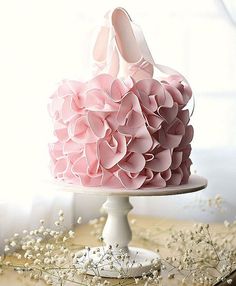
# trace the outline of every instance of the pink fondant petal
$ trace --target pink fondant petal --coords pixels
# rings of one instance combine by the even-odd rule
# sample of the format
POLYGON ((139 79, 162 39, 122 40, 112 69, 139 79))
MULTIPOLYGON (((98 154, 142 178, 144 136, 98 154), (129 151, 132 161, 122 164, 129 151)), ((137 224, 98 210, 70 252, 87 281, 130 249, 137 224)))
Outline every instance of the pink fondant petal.
POLYGON ((93 176, 99 173, 99 160, 98 156, 97 143, 87 143, 85 146, 85 154, 87 162, 88 168, 88 174, 91 176, 93 176))
POLYGON ((111 98, 116 102, 118 102, 122 100, 122 99, 126 94, 132 87, 133 86, 133 82, 131 78, 129 78, 125 81, 124 81, 117 79, 114 80, 111 87, 111 98))
POLYGON ((166 182, 162 177, 160 173, 157 173, 150 182, 150 184, 158 188, 164 188, 166 186, 166 182))
POLYGON ((142 115, 142 114, 139 113, 135 111, 131 110, 127 116, 127 121, 125 125, 124 126, 120 126, 118 127, 118 131, 123 134, 133 136, 135 135, 140 127, 145 126, 145 121, 142 115))
POLYGON ((147 168, 146 167, 142 173, 142 175, 146 176, 145 185, 149 183, 153 178, 154 176, 153 171, 147 168))
POLYGON ((165 171, 161 173, 162 178, 166 181, 168 181, 170 178, 172 174, 170 167, 169 169, 168 169, 165 171))
POLYGON ((149 153, 148 153, 144 154, 144 155, 146 162, 150 161, 154 159, 154 155, 149 153))
POLYGON ((53 173, 55 177, 56 177, 61 174, 62 174, 66 171, 68 164, 68 162, 66 158, 62 158, 58 160, 57 160, 54 166, 53 173))
POLYGON ((88 114, 88 122, 90 126, 91 129, 95 135, 99 138, 104 138, 108 130, 110 129, 106 121, 105 119, 104 121, 104 116, 100 115, 98 112, 89 111, 88 114))
POLYGON ((190 86, 186 84, 184 84, 184 89, 183 94, 184 102, 186 105, 192 96, 192 91, 190 86))
POLYGON ((188 144, 185 148, 181 150, 183 154, 183 159, 181 160, 186 161, 188 159, 191 153, 191 151, 192 149, 190 144, 188 144))
POLYGON ((83 153, 82 152, 80 153, 69 153, 68 152, 67 157, 71 164, 72 167, 73 165, 79 158, 83 157, 83 153))
POLYGON ((148 128, 149 131, 153 133, 157 131, 157 130, 161 128, 161 123, 162 125, 163 120, 160 116, 154 113, 152 114, 147 114, 146 117, 148 128))
POLYGON ((190 171, 190 167, 192 163, 191 159, 187 159, 184 163, 182 163, 180 167, 183 173, 183 177, 181 182, 182 184, 186 184, 188 181, 189 177, 191 173, 190 171))
POLYGON ((64 156, 63 153, 63 144, 59 141, 51 144, 49 144, 49 152, 52 158, 56 160, 63 157, 64 156))
POLYGON ((140 91, 144 94, 148 95, 152 94, 153 95, 163 94, 164 92, 162 85, 160 82, 154 79, 144 79, 137 82, 135 87, 136 87, 138 91, 140 91))
POLYGON ((141 127, 143 128, 139 128, 139 129, 135 135, 135 137, 129 142, 128 146, 128 150, 133 152, 140 153, 145 153, 150 150, 151 146, 152 148, 153 141, 151 136, 146 127, 141 127))
POLYGON ((102 185, 109 187, 116 188, 121 188, 123 187, 120 181, 113 173, 113 172, 108 171, 105 169, 103 169, 102 185))
POLYGON ((62 81, 58 88, 57 92, 57 96, 60 97, 73 96, 74 93, 73 92, 70 87, 69 85, 68 87, 67 80, 63 80, 65 81, 62 81))
POLYGON ((171 125, 164 125, 163 123, 163 128, 158 131, 158 140, 160 143, 162 147, 167 149, 169 148, 173 148, 178 147, 182 139, 185 132, 185 128, 182 122, 177 117, 171 125))
POLYGON ((70 96, 71 97, 66 97, 62 106, 61 116, 63 121, 66 122, 67 122, 75 116, 76 116, 77 113, 71 108, 72 97, 70 96))
POLYGON ((81 153, 83 151, 84 147, 83 145, 73 141, 74 140, 68 140, 68 141, 64 143, 63 148, 63 152, 64 154, 73 153, 81 153))
POLYGON ((98 141, 97 140, 97 139, 94 135, 89 125, 89 123, 86 116, 83 116, 79 117, 74 120, 70 121, 69 125, 68 126, 68 130, 69 134, 73 141, 80 143, 85 143, 83 142, 89 143, 98 141))
POLYGON ((193 139, 194 131, 192 125, 188 125, 185 130, 185 135, 184 135, 180 144, 179 147, 184 147, 188 145, 192 140, 193 139))
POLYGON ((90 89, 92 90, 88 90, 86 94, 85 106, 87 109, 94 110, 101 110, 104 108, 106 96, 107 96, 105 92, 103 90, 97 89, 90 89))
POLYGON ((164 92, 162 85, 157 81, 153 79, 143 79, 145 80, 140 80, 135 86, 138 92, 142 105, 153 112, 154 112, 157 110, 158 104, 157 106, 156 96, 158 95, 162 95, 164 92))
POLYGON ((116 164, 125 156, 126 152, 126 141, 125 137, 117 132, 110 138, 109 142, 102 139, 99 143, 99 153, 101 164, 104 168, 109 169, 113 167, 116 164))
POLYGON ((167 84, 164 84, 164 86, 167 92, 168 91, 170 93, 174 101, 179 104, 182 105, 185 103, 183 97, 183 96, 179 90, 171 85, 167 84))
POLYGON ((170 168, 173 170, 178 168, 182 162, 183 154, 182 152, 178 152, 174 151, 172 155, 172 163, 170 168))
POLYGON ((80 179, 83 186, 94 187, 100 186, 101 185, 102 175, 100 175, 96 177, 92 177, 88 175, 82 175, 84 174, 80 175, 80 179))
POLYGON ((112 112, 110 113, 106 113, 106 116, 104 120, 106 121, 108 125, 111 129, 111 130, 116 131, 118 129, 119 123, 117 121, 117 112, 112 112))
POLYGON ((160 129, 162 130, 159 130, 159 135, 158 140, 163 148, 173 148, 177 147, 180 143, 182 139, 182 135, 178 135, 166 134, 164 130, 160 129))
POLYGON ((178 106, 175 102, 171 108, 162 107, 159 109, 159 113, 164 120, 168 123, 169 123, 169 124, 173 122, 173 121, 176 117, 178 113, 178 106))
POLYGON ((129 154, 119 162, 118 166, 125 171, 133 173, 138 173, 142 171, 145 166, 145 159, 143 155, 138 153, 131 153, 129 154))
POLYGON ((160 152, 156 154, 155 153, 155 157, 153 160, 146 163, 146 167, 156 172, 162 172, 166 170, 170 167, 171 163, 171 157, 170 150, 164 150, 160 152))
POLYGON ((59 122, 55 122, 54 127, 54 132, 56 136, 59 140, 64 142, 64 141, 68 140, 69 136, 68 133, 67 126, 59 122))
POLYGON ((89 81, 87 85, 88 85, 88 89, 99 89, 103 90, 108 93, 110 93, 112 84, 114 80, 114 79, 111 75, 107 74, 100 74, 89 81))
POLYGON ((167 184, 169 185, 173 185, 177 186, 180 185, 183 177, 183 173, 180 167, 178 168, 177 169, 172 171, 172 173, 171 177, 168 181, 167 184))
POLYGON ((143 184, 145 182, 146 176, 144 176, 140 175, 135 178, 131 178, 128 174, 128 173, 122 170, 119 170, 118 173, 118 177, 124 187, 128 189, 139 189, 143 184))
POLYGON ((60 119, 59 116, 60 118, 61 109, 64 102, 64 99, 59 97, 55 97, 57 98, 53 98, 51 104, 48 105, 48 109, 50 116, 54 118, 55 119, 60 119))
POLYGON ((182 121, 185 126, 189 123, 190 118, 189 114, 189 110, 185 109, 187 110, 179 110, 178 114, 178 118, 182 121))
POLYGON ((76 95, 84 90, 85 86, 86 85, 82 82, 81 82, 74 80, 68 80, 66 83, 68 87, 73 93, 75 95, 76 95))
POLYGON ((130 92, 122 99, 117 116, 117 120, 121 125, 125 125, 127 117, 131 110, 135 111, 138 113, 142 114, 141 106, 137 97, 134 93, 130 92))
POLYGON ((158 94, 156 97, 157 103, 159 108, 162 107, 170 108, 172 107, 174 102, 173 103, 173 99, 170 93, 166 90, 164 90, 163 93, 158 94))
POLYGON ((82 157, 80 158, 73 164, 72 169, 72 173, 76 175, 85 174, 87 174, 88 165, 87 162, 86 157, 82 157))

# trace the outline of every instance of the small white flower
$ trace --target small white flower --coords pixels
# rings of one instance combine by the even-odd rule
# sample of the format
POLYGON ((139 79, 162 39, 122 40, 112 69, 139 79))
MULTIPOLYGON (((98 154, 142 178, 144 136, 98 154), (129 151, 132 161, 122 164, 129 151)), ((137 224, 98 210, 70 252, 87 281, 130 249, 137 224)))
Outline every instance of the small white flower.
POLYGON ((34 261, 34 265, 39 265, 41 261, 39 259, 35 259, 34 261))
POLYGON ((43 262, 45 262, 43 263, 47 265, 50 264, 50 259, 49 258, 45 258, 43 262))
POLYGON ((64 214, 63 210, 60 210, 58 214, 60 215, 58 216, 64 216, 64 214))
POLYGON ((50 235, 53 236, 54 236, 56 232, 52 230, 51 232, 50 230, 50 235))
POLYGON ((74 232, 70 230, 69 233, 68 233, 70 238, 73 238, 75 236, 75 232, 74 232))
POLYGON ((4 251, 7 252, 10 250, 9 246, 5 246, 4 251))
POLYGON ((227 229, 230 225, 230 224, 226 219, 224 222, 224 225, 227 229))

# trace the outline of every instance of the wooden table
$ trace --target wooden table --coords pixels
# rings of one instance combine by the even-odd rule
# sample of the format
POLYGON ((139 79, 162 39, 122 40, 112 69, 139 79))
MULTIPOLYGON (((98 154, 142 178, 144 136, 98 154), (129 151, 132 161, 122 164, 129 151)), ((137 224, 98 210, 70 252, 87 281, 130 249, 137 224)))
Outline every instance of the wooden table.
MULTIPOLYGON (((136 220, 136 223, 139 227, 147 230, 157 226, 165 230, 173 226, 178 229, 190 228, 194 222, 180 221, 170 220, 150 217, 140 216, 135 216, 131 215, 129 217, 129 221, 136 220)), ((30 286, 34 285, 39 286, 47 285, 41 281, 37 282, 29 280, 31 279, 21 277, 16 273, 12 271, 7 271, 4 275, 0 275, 0 286, 30 286)), ((158 239, 155 245, 151 245, 143 240, 140 240, 137 236, 134 231, 133 235, 133 239, 131 243, 132 246, 144 247, 153 250, 159 249, 161 256, 165 257, 169 255, 168 250, 161 243, 163 240, 164 242, 168 235, 167 231, 160 232, 158 239), (157 244, 160 237, 160 244, 157 244)), ((78 227, 76 230, 77 235, 76 236, 75 243, 77 243, 89 246, 98 246, 99 242, 94 235, 90 234, 93 228, 90 224, 86 224, 78 227)), ((174 286, 181 285, 181 281, 176 278, 171 280, 166 277, 166 274, 163 270, 162 274, 163 278, 163 286, 174 286)), ((224 228, 221 224, 216 224, 210 227, 214 230, 219 231, 224 228)), ((69 285, 73 284, 66 284, 69 285)))

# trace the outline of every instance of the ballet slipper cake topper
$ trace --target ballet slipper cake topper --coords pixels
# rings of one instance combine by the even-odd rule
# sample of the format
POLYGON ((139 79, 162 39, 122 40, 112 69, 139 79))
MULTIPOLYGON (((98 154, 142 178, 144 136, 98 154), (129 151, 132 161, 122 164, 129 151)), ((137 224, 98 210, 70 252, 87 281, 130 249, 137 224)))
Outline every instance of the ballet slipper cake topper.
POLYGON ((193 95, 188 83, 182 75, 172 69, 154 64, 151 55, 143 54, 143 50, 147 50, 146 44, 138 41, 144 37, 138 36, 127 12, 120 7, 109 13, 109 19, 106 23, 107 27, 100 30, 93 53, 96 65, 100 67, 94 77, 85 82, 66 80, 62 81, 51 98, 49 106, 49 111, 54 123, 54 133, 56 137, 56 142, 49 145, 49 149, 51 157, 51 169, 54 177, 72 184, 77 184, 87 186, 105 186, 116 188, 137 189, 147 186, 162 188, 169 185, 179 185, 187 182, 190 175, 191 158, 189 158, 191 151, 191 141, 193 137, 193 127, 189 125, 190 115, 187 105, 193 95), (165 69, 167 75, 164 79, 153 79, 153 68, 165 69))

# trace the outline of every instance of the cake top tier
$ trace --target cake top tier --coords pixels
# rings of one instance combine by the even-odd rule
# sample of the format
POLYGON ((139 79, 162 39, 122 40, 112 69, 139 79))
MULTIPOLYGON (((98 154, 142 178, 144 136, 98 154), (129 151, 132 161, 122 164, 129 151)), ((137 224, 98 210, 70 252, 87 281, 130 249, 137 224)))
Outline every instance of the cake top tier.
POLYGON ((133 23, 125 10, 121 8, 117 8, 106 17, 105 25, 99 30, 93 53, 96 67, 96 75, 91 79, 85 82, 63 80, 51 99, 49 110, 54 122, 54 133, 57 139, 55 143, 50 144, 51 167, 54 177, 73 184, 88 186, 105 186, 117 188, 137 189, 144 186, 152 186, 156 188, 162 188, 168 185, 178 185, 187 182, 190 174, 191 161, 189 157, 191 150, 190 143, 193 137, 193 127, 189 125, 190 113, 186 106, 192 96, 192 91, 187 81, 182 75, 170 68, 161 65, 155 64, 140 28, 133 23), (165 72, 165 76, 154 78, 153 73, 155 69, 165 72))

